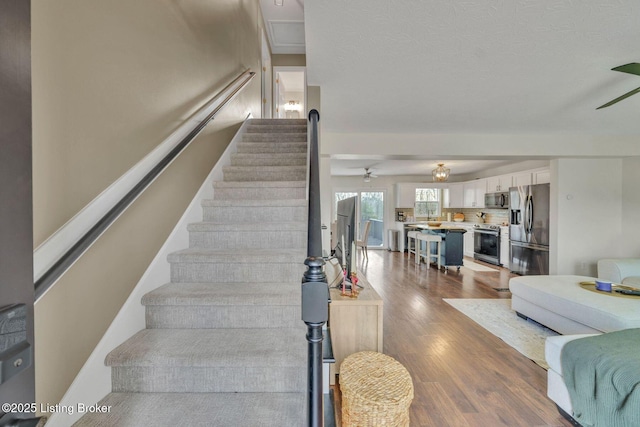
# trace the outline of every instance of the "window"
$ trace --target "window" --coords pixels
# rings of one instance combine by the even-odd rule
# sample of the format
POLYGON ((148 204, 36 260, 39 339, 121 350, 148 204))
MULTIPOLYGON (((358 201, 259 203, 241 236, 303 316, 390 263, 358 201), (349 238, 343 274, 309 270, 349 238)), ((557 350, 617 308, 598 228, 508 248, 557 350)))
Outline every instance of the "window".
POLYGON ((384 247, 384 191, 345 191, 334 193, 333 220, 335 221, 337 217, 337 203, 341 200, 354 196, 358 196, 357 212, 358 212, 358 228, 357 239, 362 238, 361 233, 367 220, 371 222, 370 227, 367 244, 368 247, 384 247))
POLYGON ((420 217, 435 218, 440 216, 441 212, 441 189, 435 188, 417 188, 415 198, 415 209, 414 213, 415 217, 420 217))
POLYGON ((335 221, 337 218, 337 205, 339 201, 346 199, 350 197, 356 196, 360 195, 356 192, 335 192, 335 197, 333 209, 333 220, 335 221))
POLYGON ((364 230, 364 226, 367 221, 370 221, 370 228, 367 243, 367 247, 382 247, 384 240, 384 193, 379 191, 360 192, 360 231, 364 230))

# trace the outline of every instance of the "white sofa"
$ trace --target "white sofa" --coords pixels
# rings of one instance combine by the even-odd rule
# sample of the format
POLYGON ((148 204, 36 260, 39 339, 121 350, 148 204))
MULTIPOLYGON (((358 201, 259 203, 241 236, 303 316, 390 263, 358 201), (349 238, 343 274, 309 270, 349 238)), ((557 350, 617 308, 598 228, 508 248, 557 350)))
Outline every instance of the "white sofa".
POLYGON ((640 299, 630 298, 620 298, 584 289, 579 284, 583 281, 593 281, 595 278, 584 276, 521 276, 510 279, 509 286, 512 296, 512 309, 521 315, 542 324, 555 331, 564 335, 609 332, 624 329, 640 327, 640 299))
POLYGON ((573 416, 572 406, 568 390, 565 385, 561 365, 561 351, 565 344, 576 339, 597 335, 599 334, 578 334, 576 335, 562 335, 547 337, 545 345, 545 359, 549 367, 547 374, 547 395, 558 407, 565 416, 573 416))
MULTIPOLYGON (((640 299, 617 298, 592 292, 591 304, 595 301, 596 305, 588 304, 578 310, 575 305, 581 300, 578 296, 565 306, 566 314, 561 317, 582 318, 593 330, 594 334, 587 333, 563 332, 564 327, 555 325, 560 333, 568 333, 572 335, 560 335, 547 338, 545 348, 545 358, 549 366, 547 373, 548 378, 547 389, 547 396, 554 401, 563 415, 573 416, 573 411, 568 391, 565 385, 561 365, 561 351, 565 344, 576 339, 595 335, 600 332, 606 332, 633 327, 640 327, 634 319, 634 311, 640 314, 640 299), (609 317, 608 310, 623 318, 612 323, 610 317, 608 321, 604 321, 609 317), (587 314, 592 312, 593 318, 587 314), (575 314, 576 309, 581 313, 575 314)), ((640 287, 640 259, 603 259, 598 262, 598 277, 616 283, 640 287)), ((556 286, 572 286, 567 280, 556 282, 556 286)), ((570 329, 576 328, 568 320, 560 322, 570 329)), ((549 276, 550 281, 555 276, 549 276)), ((547 303, 546 309, 550 308, 547 303)))
POLYGON ((636 258, 622 258, 620 259, 603 259, 598 261, 597 265, 599 278, 611 281, 611 282, 636 287, 640 287, 640 259, 636 258))

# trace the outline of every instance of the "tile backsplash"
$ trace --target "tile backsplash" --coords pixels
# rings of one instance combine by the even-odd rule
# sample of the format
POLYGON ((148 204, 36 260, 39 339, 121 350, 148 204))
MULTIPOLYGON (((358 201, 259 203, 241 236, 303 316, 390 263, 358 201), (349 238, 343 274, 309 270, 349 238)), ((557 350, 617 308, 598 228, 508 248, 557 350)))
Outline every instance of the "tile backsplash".
POLYGON ((408 218, 410 218, 414 217, 414 209, 412 208, 395 208, 395 221, 401 220, 399 216, 401 212, 403 215, 404 221, 408 221, 408 218))
POLYGON ((447 213, 451 213, 452 215, 459 212, 465 214, 465 222, 475 222, 480 223, 480 218, 476 217, 476 213, 485 212, 484 224, 508 225, 509 220, 508 215, 509 209, 493 209, 471 208, 454 208, 450 209, 444 208, 440 220, 447 218, 447 213))

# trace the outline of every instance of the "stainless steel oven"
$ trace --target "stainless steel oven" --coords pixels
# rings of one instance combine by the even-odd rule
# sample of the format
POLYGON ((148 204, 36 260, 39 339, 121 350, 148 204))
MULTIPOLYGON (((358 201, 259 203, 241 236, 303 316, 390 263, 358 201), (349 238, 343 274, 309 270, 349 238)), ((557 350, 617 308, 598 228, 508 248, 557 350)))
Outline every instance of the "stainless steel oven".
POLYGON ((474 259, 482 261, 496 265, 500 265, 500 228, 496 225, 486 225, 476 225, 474 228, 474 259))

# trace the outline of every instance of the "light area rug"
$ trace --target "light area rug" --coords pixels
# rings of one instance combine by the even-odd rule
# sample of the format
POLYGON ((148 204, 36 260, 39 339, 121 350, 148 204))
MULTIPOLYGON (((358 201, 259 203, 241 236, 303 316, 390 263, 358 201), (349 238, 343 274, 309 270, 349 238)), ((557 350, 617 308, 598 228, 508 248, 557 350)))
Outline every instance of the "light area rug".
POLYGON ((470 318, 513 348, 545 369, 549 369, 543 353, 546 337, 558 335, 559 334, 531 320, 525 320, 517 316, 515 311, 511 310, 511 299, 442 299, 446 302, 470 318))
POLYGON ((499 270, 482 265, 469 260, 464 259, 463 262, 463 266, 477 272, 498 272, 499 270))

